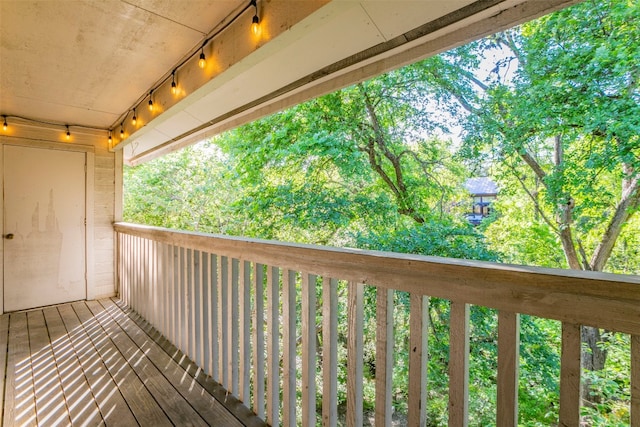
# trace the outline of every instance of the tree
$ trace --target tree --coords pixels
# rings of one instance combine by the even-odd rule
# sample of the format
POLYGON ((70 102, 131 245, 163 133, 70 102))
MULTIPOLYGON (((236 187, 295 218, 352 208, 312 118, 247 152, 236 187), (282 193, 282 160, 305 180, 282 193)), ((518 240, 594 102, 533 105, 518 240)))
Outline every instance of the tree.
MULTIPOLYGON (((514 180, 532 203, 537 221, 545 225, 558 237, 568 268, 599 271, 605 270, 623 230, 640 206, 640 49, 640 8, 624 0, 588 1, 497 35, 487 42, 477 44, 479 52, 500 49, 509 54, 496 63, 492 77, 487 83, 477 83, 472 92, 450 91, 469 113, 466 129, 467 154, 489 153, 502 167, 502 178, 514 180), (508 66, 514 72, 504 73, 508 66)), ((603 369, 607 352, 599 343, 605 338, 597 329, 584 327, 583 338, 590 350, 584 353, 584 366, 591 370, 603 369)))

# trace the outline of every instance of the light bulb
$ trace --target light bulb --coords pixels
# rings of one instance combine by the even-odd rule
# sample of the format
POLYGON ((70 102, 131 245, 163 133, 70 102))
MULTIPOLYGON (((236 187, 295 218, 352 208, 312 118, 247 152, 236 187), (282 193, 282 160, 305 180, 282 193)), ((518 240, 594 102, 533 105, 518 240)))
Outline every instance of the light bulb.
POLYGON ((258 36, 260 31, 259 21, 259 17, 256 15, 254 15, 252 21, 251 29, 252 33, 256 36, 258 36))
POLYGON ((151 98, 150 98, 148 103, 149 107, 149 110, 152 111, 153 111, 153 102, 151 98))
POLYGON ((124 139, 125 134, 122 126, 121 128, 120 135, 121 139, 124 139))
POLYGON ((70 140, 71 135, 70 132, 68 124, 66 127, 67 130, 66 135, 66 139, 69 140, 70 140))
POLYGON ((2 116, 4 121, 3 124, 3 130, 6 131, 8 127, 7 121, 6 120, 6 116, 2 116))
POLYGON ((171 92, 173 95, 177 95, 178 94, 178 90, 177 85, 175 79, 175 69, 172 73, 171 92))
POLYGON ((134 127, 137 123, 137 118, 135 108, 133 111, 132 121, 132 125, 134 125, 134 127))
POLYGON ((206 61, 204 52, 201 52, 200 56, 199 57, 198 66, 202 69, 204 69, 206 66, 206 61))

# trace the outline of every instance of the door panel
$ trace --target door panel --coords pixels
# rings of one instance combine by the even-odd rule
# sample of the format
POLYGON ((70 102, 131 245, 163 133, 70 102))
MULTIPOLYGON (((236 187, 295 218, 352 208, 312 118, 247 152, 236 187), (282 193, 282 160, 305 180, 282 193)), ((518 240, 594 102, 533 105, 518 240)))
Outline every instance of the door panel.
POLYGON ((86 254, 85 223, 85 171, 86 153, 6 145, 4 149, 4 260, 4 311, 11 311, 77 300, 86 298, 85 259, 86 254), (9 234, 14 234, 12 239, 5 238, 9 234))

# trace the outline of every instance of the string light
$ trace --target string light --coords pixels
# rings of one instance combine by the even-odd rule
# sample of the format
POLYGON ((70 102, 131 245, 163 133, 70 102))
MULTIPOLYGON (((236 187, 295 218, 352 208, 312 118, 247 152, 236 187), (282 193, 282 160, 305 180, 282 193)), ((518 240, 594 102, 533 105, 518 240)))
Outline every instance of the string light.
POLYGON ((121 139, 125 139, 124 138, 125 135, 123 126, 124 122, 122 123, 121 124, 121 128, 120 135, 121 139))
POLYGON ((255 0, 251 0, 250 6, 254 6, 255 10, 255 13, 252 19, 251 29, 252 33, 256 36, 259 35, 260 29, 260 25, 259 27, 260 20, 258 16, 258 12, 257 1, 255 0))
POLYGON ((199 57, 198 66, 202 69, 204 69, 206 66, 206 61, 204 51, 204 46, 203 46, 199 57))
POLYGON ((8 127, 7 120, 7 116, 5 115, 1 116, 3 117, 3 130, 6 131, 8 127))
POLYGON ((178 93, 178 91, 175 79, 175 74, 176 70, 175 69, 172 73, 171 92, 173 95, 177 95, 178 93))
MULTIPOLYGON (((251 31, 255 36, 259 36, 261 31, 260 25, 261 21, 258 12, 257 0, 250 0, 248 3, 223 25, 219 27, 204 40, 201 46, 197 63, 199 68, 206 69, 207 62, 204 50, 206 46, 220 34, 228 28, 244 15, 252 6, 255 9, 251 25, 251 31)), ((180 92, 175 79, 175 73, 185 65, 188 61, 192 61, 194 57, 199 53, 195 50, 181 62, 177 64, 171 73, 171 81, 170 86, 172 95, 178 95, 180 92)), ((165 75, 162 80, 152 87, 149 93, 148 108, 152 113, 155 109, 152 97, 154 91, 158 89, 168 81, 170 75, 165 75)), ((146 97, 142 97, 134 105, 132 109, 133 111, 132 123, 135 127, 137 121, 136 108, 140 108, 146 97)), ((128 110, 124 117, 125 120, 131 110, 128 110)), ((117 121, 112 126, 117 126, 117 121)), ((117 120, 123 120, 122 116, 117 120)))
POLYGON ((108 143, 111 148, 113 142, 112 137, 112 133, 111 129, 109 129, 108 136, 108 143))
POLYGON ((69 140, 70 140, 71 136, 70 132, 69 127, 68 125, 65 125, 67 130, 66 135, 66 139, 69 140))

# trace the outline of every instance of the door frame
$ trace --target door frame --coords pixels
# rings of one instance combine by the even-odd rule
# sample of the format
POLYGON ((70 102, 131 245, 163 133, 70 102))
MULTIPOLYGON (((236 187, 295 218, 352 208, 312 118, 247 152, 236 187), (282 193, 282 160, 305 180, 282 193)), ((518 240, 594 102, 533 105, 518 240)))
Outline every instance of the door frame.
MULTIPOLYGON (((76 144, 69 144, 29 139, 13 139, 0 138, 0 190, 4 192, 4 146, 9 145, 50 150, 59 150, 85 153, 86 164, 85 173, 85 216, 86 220, 85 229, 85 295, 87 299, 91 299, 91 291, 94 280, 94 238, 93 234, 94 224, 94 186, 95 148, 92 146, 76 144)), ((0 228, 2 232, 2 244, 0 244, 0 314, 4 313, 4 218, 4 193, 0 198, 0 228)))

